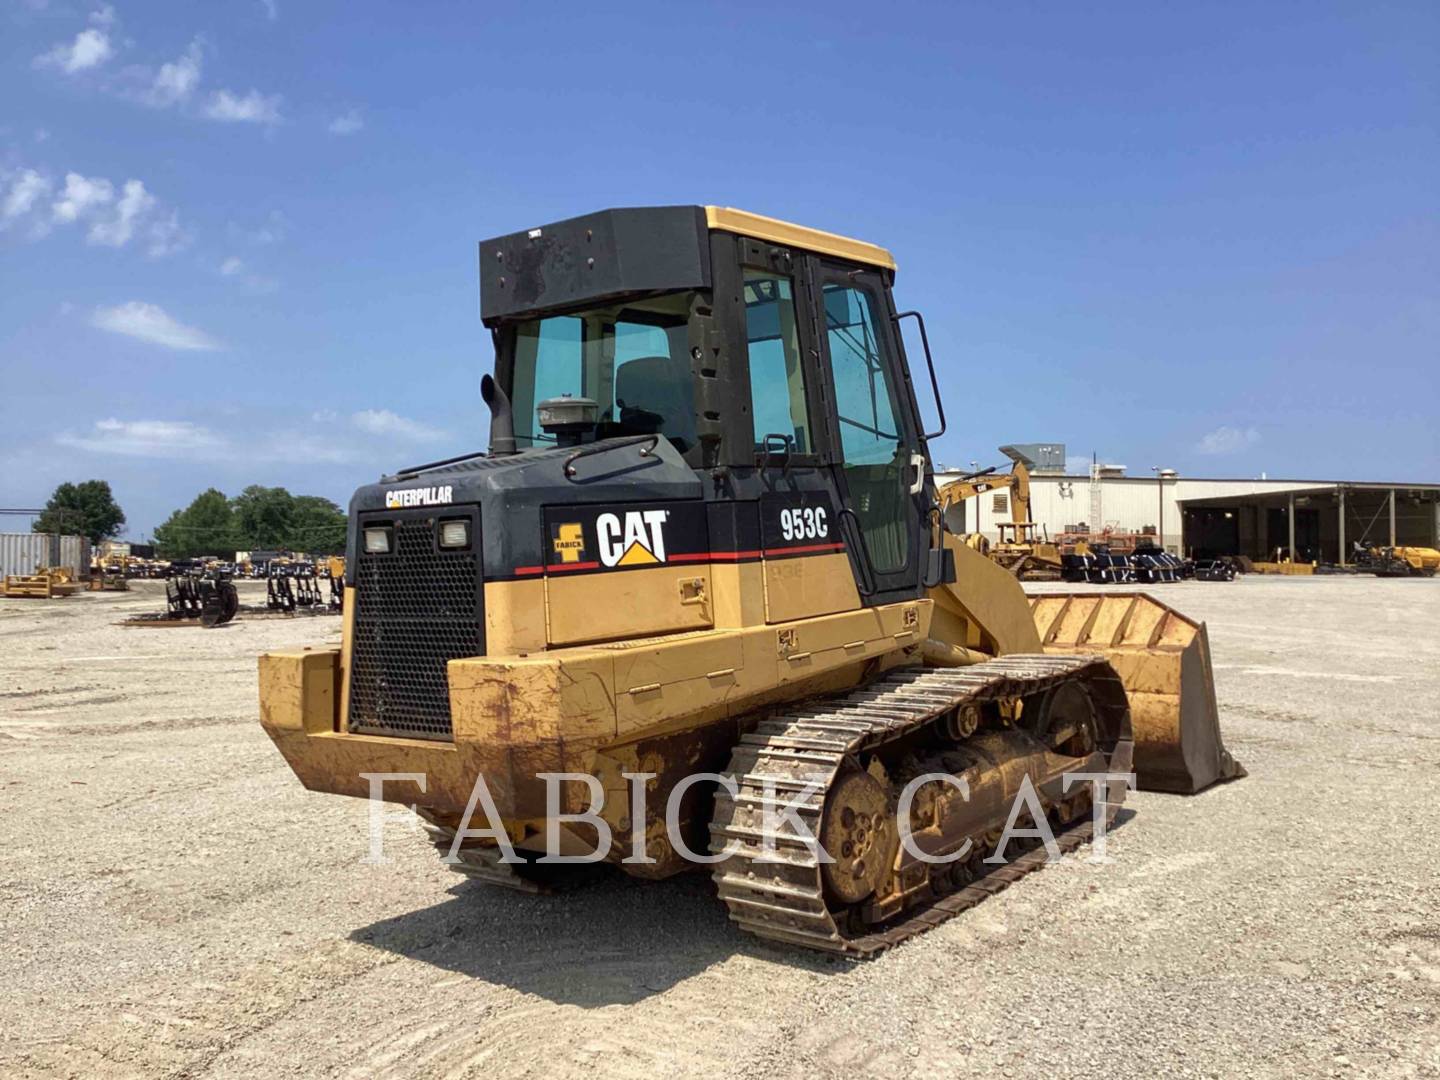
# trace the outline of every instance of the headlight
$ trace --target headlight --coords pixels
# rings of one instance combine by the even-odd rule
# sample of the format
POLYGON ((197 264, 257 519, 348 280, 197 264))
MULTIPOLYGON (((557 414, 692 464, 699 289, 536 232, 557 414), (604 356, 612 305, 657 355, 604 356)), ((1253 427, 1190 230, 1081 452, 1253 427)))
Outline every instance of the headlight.
POLYGON ((456 549, 469 547, 469 522, 465 519, 441 521, 439 532, 439 546, 444 549, 456 549))
POLYGON ((373 527, 364 529, 364 549, 367 554, 388 553, 391 548, 390 531, 389 527, 373 527))

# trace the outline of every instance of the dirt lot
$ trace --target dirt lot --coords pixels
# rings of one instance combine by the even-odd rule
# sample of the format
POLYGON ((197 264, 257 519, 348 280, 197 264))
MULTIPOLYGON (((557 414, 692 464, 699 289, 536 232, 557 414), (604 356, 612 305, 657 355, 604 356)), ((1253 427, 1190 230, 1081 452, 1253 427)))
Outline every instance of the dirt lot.
POLYGON ((1072 857, 879 960, 861 966, 778 950, 740 937, 702 877, 649 886, 619 879, 561 898, 517 896, 460 880, 442 868, 417 829, 390 827, 387 866, 366 866, 366 805, 301 791, 257 724, 254 654, 269 648, 338 640, 338 618, 238 622, 220 630, 118 628, 117 618, 161 603, 153 592, 0 603, 0 1076, 457 1076, 856 1075, 1148 1076, 1440 1075, 1440 581, 1247 579, 1235 583, 1162 586, 1156 594, 1210 624, 1225 738, 1252 776, 1193 798, 1137 794, 1102 866, 1072 857))

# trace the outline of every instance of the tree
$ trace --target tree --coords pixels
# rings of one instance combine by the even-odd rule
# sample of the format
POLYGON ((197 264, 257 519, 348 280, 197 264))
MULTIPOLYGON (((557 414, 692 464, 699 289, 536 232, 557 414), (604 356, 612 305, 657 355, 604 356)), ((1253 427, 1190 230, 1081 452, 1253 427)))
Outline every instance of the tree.
POLYGON ((288 550, 319 554, 344 552, 348 518, 333 501, 317 496, 292 496, 285 488, 251 485, 231 500, 213 487, 200 495, 185 509, 176 511, 154 532, 158 550, 164 557, 181 558, 204 554, 219 554, 242 550, 288 550))
POLYGON ((294 499, 284 487, 269 488, 251 484, 233 499, 236 532, 253 549, 275 549, 285 546, 290 537, 294 508, 294 499))
POLYGON ((322 496, 294 496, 288 547, 296 550, 319 554, 338 554, 344 551, 346 541, 347 517, 334 502, 322 496))
POLYGON ((236 549, 237 541, 234 517, 229 499, 219 490, 211 488, 197 496, 187 508, 175 511, 155 532, 155 541, 159 554, 169 558, 185 558, 203 554, 228 555, 236 549))
POLYGON ((115 537, 122 531, 126 521, 125 515, 115 500, 108 482, 101 480, 89 480, 78 484, 62 483, 55 489, 44 510, 33 523, 32 531, 43 533, 56 533, 86 536, 92 544, 98 545, 102 540, 115 537))

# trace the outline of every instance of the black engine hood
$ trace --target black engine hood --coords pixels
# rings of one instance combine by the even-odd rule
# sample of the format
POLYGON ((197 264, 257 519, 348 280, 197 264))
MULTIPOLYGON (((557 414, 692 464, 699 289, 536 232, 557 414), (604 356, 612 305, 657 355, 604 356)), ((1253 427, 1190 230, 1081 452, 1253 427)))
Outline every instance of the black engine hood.
POLYGON ((603 503, 649 502, 703 499, 702 479, 663 436, 638 441, 632 438, 603 441, 576 448, 535 450, 499 457, 480 457, 391 477, 359 488, 349 502, 348 558, 356 566, 359 520, 378 521, 388 512, 433 508, 440 517, 447 506, 479 505, 485 578, 512 577, 516 568, 544 564, 545 535, 542 508, 603 503))

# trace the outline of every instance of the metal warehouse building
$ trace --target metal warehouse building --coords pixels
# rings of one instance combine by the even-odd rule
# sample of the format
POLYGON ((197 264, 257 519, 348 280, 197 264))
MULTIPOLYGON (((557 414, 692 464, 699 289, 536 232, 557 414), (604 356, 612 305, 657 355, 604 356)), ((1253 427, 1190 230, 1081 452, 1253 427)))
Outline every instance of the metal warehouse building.
MULTIPOLYGON (((1104 530, 1154 533, 1159 544, 1174 554, 1192 556, 1244 555, 1256 560, 1274 560, 1295 551, 1295 561, 1345 564, 1353 560, 1354 544, 1440 546, 1440 483, 1361 482, 1349 481, 1187 478, 1166 470, 1156 477, 1130 477, 1121 466, 1096 466, 1089 476, 1031 472, 1032 516, 1041 535, 1104 530)), ((1011 521, 1010 494, 998 491, 965 501, 963 515, 952 515, 950 526, 960 531, 977 531, 997 540, 996 522, 1011 521)), ((937 484, 959 477, 958 471, 937 475, 937 484)))

